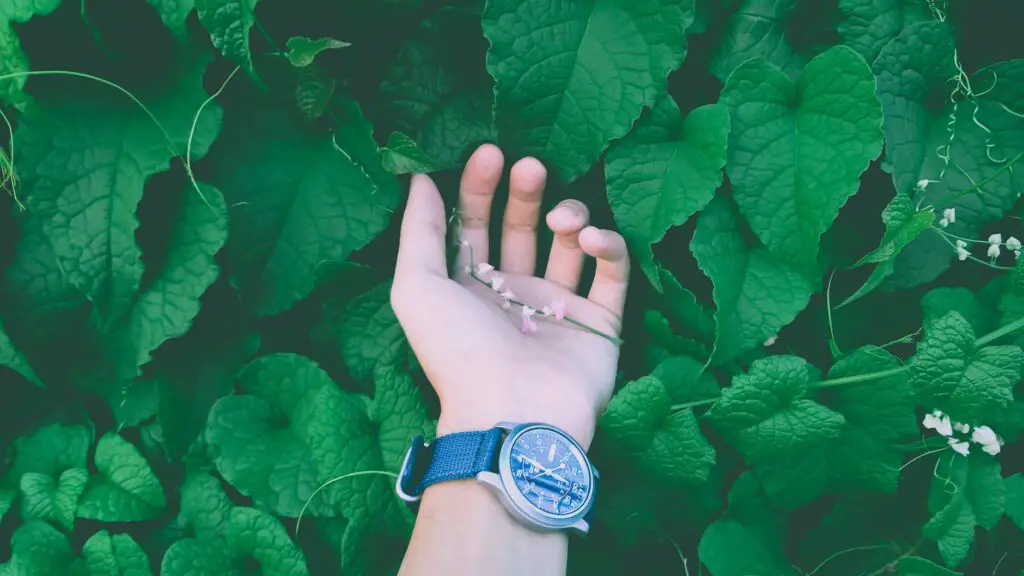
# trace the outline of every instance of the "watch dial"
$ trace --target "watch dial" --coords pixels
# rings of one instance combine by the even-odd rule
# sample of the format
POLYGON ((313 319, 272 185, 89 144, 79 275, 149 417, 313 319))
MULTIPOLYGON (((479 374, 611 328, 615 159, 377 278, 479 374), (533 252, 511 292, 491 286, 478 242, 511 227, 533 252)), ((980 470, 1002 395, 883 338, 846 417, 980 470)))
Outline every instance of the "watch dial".
POLYGON ((583 505, 591 489, 591 476, 589 468, 575 447, 560 434, 547 429, 535 428, 520 434, 512 446, 510 468, 516 486, 526 499, 545 513, 556 515, 569 515, 579 510, 583 505))

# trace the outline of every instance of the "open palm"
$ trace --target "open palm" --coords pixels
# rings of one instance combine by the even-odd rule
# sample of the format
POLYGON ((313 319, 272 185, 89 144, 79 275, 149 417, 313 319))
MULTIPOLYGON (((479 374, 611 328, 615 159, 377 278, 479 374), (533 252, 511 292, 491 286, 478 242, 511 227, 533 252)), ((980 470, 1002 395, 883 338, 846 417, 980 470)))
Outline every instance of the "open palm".
POLYGON ((488 233, 492 203, 504 166, 500 149, 484 144, 472 155, 463 174, 459 197, 462 239, 454 278, 449 277, 445 258, 446 219, 443 203, 435 185, 427 176, 414 175, 402 225, 401 242, 391 302, 413 349, 441 400, 442 412, 438 434, 491 427, 499 421, 539 421, 559 426, 574 435, 580 443, 590 444, 595 419, 611 397, 619 347, 611 340, 618 336, 629 271, 625 243, 617 233, 588 226, 587 207, 576 201, 564 201, 545 218, 555 236, 544 277, 534 276, 537 257, 537 230, 547 172, 538 160, 525 158, 512 167, 500 249, 501 269, 492 272, 479 266, 490 261, 488 233), (576 294, 585 255, 597 258, 596 276, 586 299, 576 294), (539 312, 546 306, 559 313, 564 305, 565 320, 539 312), (539 311, 525 319, 522 303, 539 311), (603 336, 573 324, 570 320, 586 325, 603 336), (501 284, 498 291, 488 285, 501 284))

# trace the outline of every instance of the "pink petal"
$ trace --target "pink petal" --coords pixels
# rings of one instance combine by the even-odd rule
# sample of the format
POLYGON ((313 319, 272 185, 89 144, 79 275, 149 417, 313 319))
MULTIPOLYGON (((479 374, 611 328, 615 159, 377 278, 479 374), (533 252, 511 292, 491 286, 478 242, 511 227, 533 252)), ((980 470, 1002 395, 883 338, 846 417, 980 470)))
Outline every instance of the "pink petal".
POLYGON ((524 315, 521 329, 522 333, 527 334, 533 333, 537 331, 538 327, 535 321, 529 316, 524 315))
POLYGON ((562 300, 554 300, 550 306, 557 320, 563 320, 565 316, 565 302, 562 300))

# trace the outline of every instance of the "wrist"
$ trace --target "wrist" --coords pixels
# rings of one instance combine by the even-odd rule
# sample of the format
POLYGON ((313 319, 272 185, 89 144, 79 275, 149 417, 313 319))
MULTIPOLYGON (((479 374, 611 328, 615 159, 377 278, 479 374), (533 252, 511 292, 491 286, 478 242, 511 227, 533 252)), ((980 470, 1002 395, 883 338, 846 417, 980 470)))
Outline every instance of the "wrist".
POLYGON ((566 432, 582 446, 584 450, 588 450, 593 438, 596 426, 596 416, 583 413, 571 413, 537 409, 529 407, 518 407, 510 405, 500 410, 491 410, 479 408, 447 408, 443 406, 437 427, 437 436, 459 432, 491 429, 500 422, 524 423, 535 422, 554 426, 566 432))

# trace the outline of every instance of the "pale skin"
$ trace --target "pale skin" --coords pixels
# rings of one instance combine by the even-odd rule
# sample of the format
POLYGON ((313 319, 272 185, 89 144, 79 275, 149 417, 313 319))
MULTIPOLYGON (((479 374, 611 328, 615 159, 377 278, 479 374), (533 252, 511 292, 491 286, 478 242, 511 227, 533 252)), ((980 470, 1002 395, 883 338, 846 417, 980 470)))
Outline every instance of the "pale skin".
MULTIPOLYGON (((538 274, 536 269, 541 203, 547 178, 545 167, 535 158, 524 158, 511 167, 508 203, 503 220, 500 247, 490 247, 488 238, 493 200, 504 169, 504 156, 495 145, 483 145, 474 152, 462 174, 459 197, 463 241, 452 278, 446 266, 447 215, 436 185, 426 175, 413 175, 402 224, 401 239, 391 299, 395 312, 442 405, 437 435, 490 428, 500 421, 550 423, 568 432, 587 449, 592 441, 596 421, 612 394, 619 350, 614 342, 553 318, 540 316, 536 333, 522 333, 522 308, 501 309, 502 297, 464 272, 469 263, 500 262, 499 273, 518 300, 538 309, 559 299, 565 303, 565 315, 611 336, 619 335, 629 273, 629 261, 624 240, 617 233, 588 226, 588 209, 576 200, 563 201, 546 215, 545 222, 555 235, 545 272, 538 274), (596 258, 596 273, 588 294, 576 294, 586 257, 596 258)), ((569 537, 563 533, 538 533, 516 522, 488 490, 465 479, 437 484, 425 490, 411 540, 399 574, 406 576, 435 575, 564 575, 569 537)))

